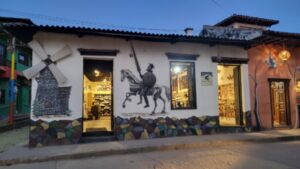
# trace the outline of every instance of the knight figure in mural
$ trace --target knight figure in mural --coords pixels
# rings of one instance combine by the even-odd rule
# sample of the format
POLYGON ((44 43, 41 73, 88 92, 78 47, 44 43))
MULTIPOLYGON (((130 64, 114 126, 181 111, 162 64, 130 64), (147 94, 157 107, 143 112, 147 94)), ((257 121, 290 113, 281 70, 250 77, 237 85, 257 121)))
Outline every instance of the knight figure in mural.
POLYGON ((146 106, 145 104, 144 108, 150 107, 149 106, 148 95, 152 95, 154 86, 155 86, 156 82, 156 77, 153 72, 154 65, 151 63, 147 66, 146 73, 143 74, 145 75, 140 75, 141 79, 142 77, 142 82, 140 94, 140 102, 137 104, 141 104, 142 102, 142 95, 144 98, 146 106))
POLYGON ((165 91, 165 96, 167 99, 167 101, 170 101, 170 92, 169 87, 163 85, 161 86, 156 84, 156 77, 153 72, 154 66, 152 63, 149 64, 144 74, 141 73, 141 69, 134 49, 132 43, 131 44, 132 54, 129 55, 134 58, 135 64, 140 77, 141 78, 139 78, 133 74, 131 70, 127 69, 122 69, 121 72, 121 79, 122 83, 126 78, 128 80, 129 84, 129 90, 126 94, 126 98, 124 100, 121 107, 125 108, 126 107, 126 103, 127 101, 131 101, 131 96, 136 96, 138 95, 140 99, 138 103, 136 104, 142 104, 142 101, 144 97, 145 103, 144 109, 150 107, 148 99, 148 96, 152 96, 152 98, 154 102, 154 107, 152 113, 151 111, 151 115, 154 115, 157 107, 157 101, 158 99, 162 101, 163 103, 163 107, 161 113, 165 113, 165 107, 166 101, 162 96, 163 91, 165 91))

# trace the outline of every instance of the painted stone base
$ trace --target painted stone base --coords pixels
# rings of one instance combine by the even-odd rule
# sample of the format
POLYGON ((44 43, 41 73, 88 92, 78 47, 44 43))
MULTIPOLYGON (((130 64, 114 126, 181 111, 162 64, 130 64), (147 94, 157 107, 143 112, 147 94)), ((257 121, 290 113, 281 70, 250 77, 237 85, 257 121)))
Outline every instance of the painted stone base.
POLYGON ((30 133, 29 142, 29 146, 32 147, 50 145, 68 144, 79 143, 82 133, 82 122, 81 117, 80 119, 55 121, 48 122, 40 120, 36 121, 31 121, 30 133))
POLYGON ((178 136, 201 135, 206 134, 210 134, 218 132, 219 126, 218 116, 209 116, 195 117, 195 116, 185 119, 180 119, 167 117, 165 118, 160 117, 155 119, 144 119, 140 117, 124 118, 117 116, 114 121, 115 129, 115 135, 118 140, 144 139, 152 138, 173 137, 178 136))

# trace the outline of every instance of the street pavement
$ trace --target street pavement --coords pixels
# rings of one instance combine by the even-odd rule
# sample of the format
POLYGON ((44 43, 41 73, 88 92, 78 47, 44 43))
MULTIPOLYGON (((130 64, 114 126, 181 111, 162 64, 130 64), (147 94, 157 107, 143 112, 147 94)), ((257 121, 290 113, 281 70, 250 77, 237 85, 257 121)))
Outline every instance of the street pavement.
POLYGON ((268 169, 295 169, 300 168, 300 162, 299 158, 300 150, 300 141, 290 141, 288 142, 266 143, 253 143, 216 146, 212 146, 195 149, 176 150, 159 152, 141 153, 118 155, 104 157, 92 157, 80 159, 63 160, 38 163, 22 164, 13 165, 13 166, 0 167, 0 169, 46 169, 85 169, 83 168, 92 169, 120 169, 118 168, 127 169, 255 169, 261 169, 259 168, 268 169))
MULTIPOLYGON (((73 160, 66 163, 72 165, 75 167, 81 164, 76 165, 75 161, 80 161, 87 165, 95 163, 95 165, 102 165, 102 163, 97 164, 104 159, 103 165, 117 167, 116 165, 126 166, 126 160, 116 160, 117 162, 111 161, 111 164, 107 164, 110 158, 118 157, 121 159, 125 158, 139 159, 128 161, 137 166, 147 164, 147 166, 153 165, 152 168, 163 167, 166 165, 173 165, 173 163, 166 162, 174 158, 177 161, 187 160, 187 164, 200 162, 206 164, 205 161, 212 161, 211 165, 217 162, 206 158, 211 152, 216 157, 217 161, 222 161, 222 156, 229 158, 241 158, 248 159, 248 156, 243 158, 244 154, 235 154, 233 152, 223 149, 230 146, 249 145, 255 144, 259 145, 267 143, 271 143, 289 141, 300 141, 300 129, 292 129, 288 130, 272 130, 260 132, 241 133, 229 134, 221 134, 194 136, 179 137, 139 140, 122 141, 102 142, 83 144, 79 144, 55 146, 49 146, 38 148, 29 148, 23 145, 13 145, 12 147, 8 147, 5 151, 0 152, 0 166, 8 166, 15 167, 24 165, 25 167, 30 166, 33 168, 38 164, 44 166, 36 166, 39 168, 55 168, 64 167, 62 161, 73 159, 73 160), (184 153, 185 154, 195 153, 192 151, 200 150, 205 152, 206 149, 213 149, 208 151, 199 157, 201 159, 195 158, 199 161, 192 161, 195 159, 185 159, 184 153), (155 162, 156 157, 160 159, 164 160, 164 164, 155 162), (177 155, 169 159, 164 159, 165 155, 167 158, 173 154, 177 155), (233 156, 228 156, 228 154, 234 154, 233 156), (88 161, 92 159, 96 161, 88 161), (175 153, 169 153, 173 151, 175 153)), ((249 161, 257 161, 250 158, 249 161)), ((168 166, 167 168, 175 168, 172 166, 168 166)), ((12 135, 10 138, 15 139, 12 135)), ((174 167, 179 167, 179 165, 174 167)))
POLYGON ((234 144, 262 143, 273 142, 279 142, 289 140, 300 140, 300 129, 295 129, 291 130, 272 130, 260 132, 241 133, 231 134, 220 134, 196 136, 176 137, 163 138, 155 139, 137 140, 123 141, 103 142, 84 144, 78 144, 58 146, 48 146, 40 148, 29 148, 25 146, 14 146, 9 148, 3 152, 0 153, 0 166, 14 165, 24 163, 32 163, 52 161, 83 158, 98 157, 104 157, 116 155, 161 151, 167 151, 183 149, 193 149, 209 147, 226 146, 234 144))
POLYGON ((0 133, 0 153, 6 151, 4 150, 11 148, 9 147, 19 146, 23 146, 27 144, 28 143, 29 135, 29 127, 27 126, 25 127, 19 128, 0 133))

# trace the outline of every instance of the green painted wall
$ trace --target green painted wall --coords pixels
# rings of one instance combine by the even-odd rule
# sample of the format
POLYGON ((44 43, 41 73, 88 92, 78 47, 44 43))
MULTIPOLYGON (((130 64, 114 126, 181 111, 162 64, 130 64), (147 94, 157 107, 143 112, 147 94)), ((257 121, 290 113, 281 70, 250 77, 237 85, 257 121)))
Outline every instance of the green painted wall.
POLYGON ((5 104, 0 104, 0 119, 3 118, 7 117, 9 110, 9 94, 7 89, 9 88, 9 80, 7 79, 2 79, 1 77, 0 82, 0 87, 1 89, 5 89, 5 104))
MULTIPOLYGON (((23 84, 22 81, 24 81, 24 77, 17 77, 17 78, 16 82, 20 85, 18 85, 18 93, 16 98, 15 99, 15 114, 30 114, 30 110, 31 106, 30 101, 31 89, 30 91, 31 87, 32 86, 23 84)), ((17 47, 15 51, 15 57, 16 65, 15 70, 19 71, 20 72, 30 67, 32 62, 31 51, 29 48, 23 47, 17 47), (27 55, 29 58, 28 65, 22 65, 24 64, 18 62, 18 59, 19 53, 27 55)), ((0 104, 0 119, 3 118, 8 118, 9 110, 9 82, 10 78, 0 78, 0 89, 5 89, 5 102, 4 104, 0 104)), ((3 45, 7 46, 8 40, 7 41, 7 36, 3 35, 3 32, 0 31, 0 43, 3 45)), ((7 51, 7 57, 6 55, 7 60, 11 61, 11 53, 7 51)), ((20 45, 18 41, 16 42, 17 46, 21 46, 20 45)))

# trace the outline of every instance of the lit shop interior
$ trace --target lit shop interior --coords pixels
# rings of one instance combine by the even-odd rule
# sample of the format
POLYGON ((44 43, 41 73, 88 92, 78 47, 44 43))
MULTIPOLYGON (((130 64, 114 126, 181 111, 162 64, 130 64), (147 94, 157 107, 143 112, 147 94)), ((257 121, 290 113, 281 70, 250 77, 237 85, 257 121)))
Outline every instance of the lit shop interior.
POLYGON ((196 94, 195 89, 194 65, 194 63, 192 63, 186 62, 187 63, 180 62, 171 62, 171 93, 172 103, 171 108, 174 109, 191 109, 196 108, 196 104, 195 95, 196 94))
POLYGON ((84 119, 83 124, 83 133, 96 132, 112 132, 112 61, 84 60, 84 102, 83 107, 84 111, 83 115, 84 119))
POLYGON ((219 117, 220 125, 223 126, 231 126, 240 125, 241 106, 240 83, 240 66, 236 65, 218 65, 217 69, 218 73, 218 101, 219 117))

